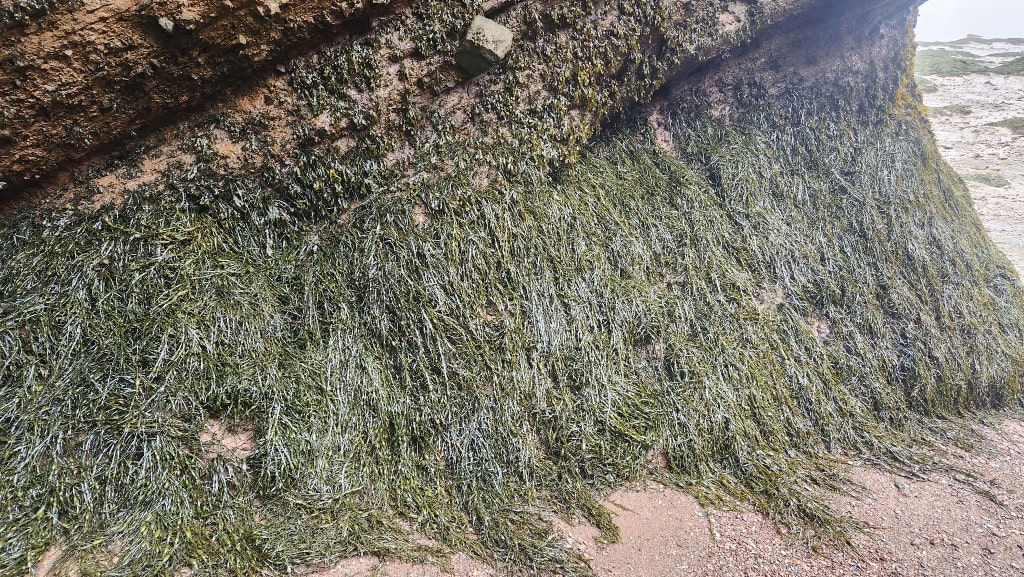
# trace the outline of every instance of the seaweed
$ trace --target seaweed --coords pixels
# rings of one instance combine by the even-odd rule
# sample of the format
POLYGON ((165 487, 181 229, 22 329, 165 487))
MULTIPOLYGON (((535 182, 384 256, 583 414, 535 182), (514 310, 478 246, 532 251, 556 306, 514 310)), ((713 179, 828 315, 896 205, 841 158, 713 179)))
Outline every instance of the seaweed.
POLYGON ((15 0, 0 7, 0 33, 15 26, 28 24, 60 9, 81 6, 81 0, 15 0))
POLYGON ((1024 75, 1024 55, 1007 62, 999 65, 993 68, 993 71, 1001 74, 1010 75, 1018 75, 1016 76, 1024 75))
POLYGON ((997 188, 1005 188, 1010 186, 1010 181, 997 172, 968 172, 960 174, 965 181, 978 183, 997 188))
POLYGON ((1006 128, 1016 135, 1024 135, 1024 118, 1020 117, 1013 117, 987 124, 987 126, 992 126, 1006 128))
POLYGON ((973 109, 966 105, 962 104, 955 104, 941 107, 928 107, 928 115, 933 117, 954 116, 967 116, 973 114, 973 109))
POLYGON ((917 53, 916 70, 917 74, 924 76, 955 77, 973 74, 983 74, 993 71, 974 55, 966 52, 931 49, 921 50, 917 53))
MULTIPOLYGON (((616 124, 603 123, 619 101, 650 101, 669 79, 670 62, 694 46, 676 39, 634 62, 626 33, 597 42, 607 31, 562 5, 548 16, 523 8, 522 20, 546 22, 489 77, 474 80, 462 110, 475 124, 442 117, 410 89, 402 115, 377 105, 388 36, 413 38, 420 62, 437 63, 471 9, 437 1, 377 26, 367 39, 344 42, 293 68, 295 146, 278 146, 267 119, 206 117, 180 128, 179 158, 117 202, 98 206, 88 197, 39 206, 0 228, 0 478, 0 575, 22 575, 48 552, 59 552, 58 569, 83 575, 241 575, 297 573, 363 553, 437 563, 458 550, 517 574, 589 575, 588 563, 557 537, 552 519, 586 519, 614 541, 617 530, 599 499, 621 485, 658 480, 718 505, 746 503, 767 515, 792 538, 816 547, 843 546, 865 525, 826 506, 826 495, 848 489, 840 465, 853 459, 915 476, 942 466, 941 448, 961 421, 982 411, 1023 408, 1024 290, 1016 273, 983 232, 961 179, 940 159, 913 91, 908 36, 885 67, 836 85, 732 73, 733 85, 656 95, 669 147, 637 107, 616 124), (210 142, 214 128, 243 143, 242 167, 223 161, 210 142), (533 92, 517 86, 536 65, 569 46, 578 52, 541 73, 533 92), (322 115, 350 132, 322 135, 311 126, 322 115), (597 69, 622 70, 619 84, 598 83, 597 69), (253 441, 242 450, 225 439, 231 434, 253 441), (330 144, 336 137, 354 141, 345 152, 330 144)), ((632 32, 668 22, 652 4, 623 4, 610 26, 632 32)), ((661 34, 691 34, 706 45, 716 2, 693 17, 694 28, 661 34)))
POLYGON ((919 75, 914 79, 919 89, 922 94, 933 94, 939 91, 938 85, 934 81, 919 75))

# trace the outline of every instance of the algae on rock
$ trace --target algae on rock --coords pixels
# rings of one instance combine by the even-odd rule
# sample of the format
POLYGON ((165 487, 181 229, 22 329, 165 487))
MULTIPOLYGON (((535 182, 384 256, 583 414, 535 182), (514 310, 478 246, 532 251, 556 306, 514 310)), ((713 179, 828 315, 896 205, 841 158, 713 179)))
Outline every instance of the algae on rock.
MULTIPOLYGON (((614 540, 616 530, 598 498, 625 483, 657 478, 715 503, 734 498, 752 505, 808 544, 841 543, 862 526, 825 505, 825 493, 844 489, 837 454, 911 472, 938 464, 932 452, 954 419, 986 410, 1021 407, 1024 366, 1024 291, 1011 266, 986 237, 961 181, 936 152, 912 84, 909 29, 914 3, 880 3, 889 11, 841 3, 859 17, 765 41, 685 77, 672 73, 681 52, 706 48, 699 27, 631 55, 626 36, 596 43, 606 22, 577 17, 602 10, 637 25, 659 19, 658 5, 567 3, 542 10, 523 8, 522 21, 542 23, 503 64, 503 75, 476 80, 508 91, 468 90, 430 101, 412 87, 394 108, 388 39, 416 37, 421 59, 452 55, 470 7, 439 1, 379 26, 360 42, 344 42, 292 70, 294 146, 282 146, 272 118, 224 114, 183 124, 163 176, 100 208, 87 199, 21 214, 0 232, 0 477, 11 481, 0 487, 0 575, 20 575, 55 545, 79 574, 132 575, 286 573, 366 553, 430 561, 461 550, 517 573, 589 574, 586 561, 554 535, 552 516, 585 518, 614 540), (210 452, 201 440, 210 418, 252 434, 253 453, 210 452), (572 60, 533 76, 555 46, 579 49, 572 60), (219 129, 245 152, 229 163, 211 142, 219 129), (622 70, 619 86, 595 81, 609 70, 622 70), (823 48, 813 54, 791 50, 809 38, 823 48)), ((112 160, 110 172, 134 173, 145 151, 112 160)), ((718 21, 718 2, 691 22, 718 21)))

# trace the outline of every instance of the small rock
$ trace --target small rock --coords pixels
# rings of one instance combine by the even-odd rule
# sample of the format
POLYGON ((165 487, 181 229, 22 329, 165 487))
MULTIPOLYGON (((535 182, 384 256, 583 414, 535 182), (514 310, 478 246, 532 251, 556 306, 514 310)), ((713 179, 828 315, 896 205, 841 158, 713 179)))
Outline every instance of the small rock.
POLYGON ((281 13, 282 6, 288 4, 291 0, 262 0, 260 4, 257 7, 258 12, 265 17, 269 17, 277 15, 281 13))
POLYGON ((513 41, 513 33, 504 26, 479 14, 473 20, 460 46, 456 59, 459 66, 468 73, 475 76, 481 74, 504 58, 512 47, 513 41))
POLYGON ((174 34, 175 25, 174 21, 166 17, 161 17, 157 20, 159 25, 167 34, 174 34))

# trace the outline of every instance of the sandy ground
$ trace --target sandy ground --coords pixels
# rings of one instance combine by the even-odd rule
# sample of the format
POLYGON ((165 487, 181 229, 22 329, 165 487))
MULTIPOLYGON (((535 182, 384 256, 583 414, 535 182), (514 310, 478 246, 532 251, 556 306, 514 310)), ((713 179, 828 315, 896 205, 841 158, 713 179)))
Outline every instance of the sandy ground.
MULTIPOLYGON (((957 478, 937 476, 927 481, 910 480, 851 463, 847 476, 866 490, 859 496, 836 496, 834 507, 872 525, 872 532, 855 538, 856 553, 818 554, 783 538, 769 521, 755 513, 706 510, 687 494, 657 486, 614 493, 607 501, 621 530, 622 542, 610 545, 599 543, 597 531, 589 526, 560 525, 565 540, 588 558, 601 577, 734 576, 738 577, 883 576, 1007 577, 1024 576, 1024 422, 1012 420, 982 431, 991 442, 989 449, 958 457, 958 464, 977 473, 982 486, 996 498, 989 499, 957 478)), ((1005 187, 968 182, 978 213, 991 236, 1024 275, 1024 137, 988 123, 1024 116, 1024 77, 980 75, 957 78, 928 77, 939 89, 925 95, 925 104, 936 112, 932 116, 933 129, 945 157, 960 174, 1006 179, 1005 187)), ((436 568, 363 557, 349 560, 316 574, 322 577, 440 577, 446 573, 436 568)), ((457 577, 499 576, 502 572, 459 555, 452 561, 457 577)), ((1024 47, 980 45, 952 47, 972 51, 995 64, 1002 60, 996 53, 1024 47)))
MULTIPOLYGON (((938 476, 928 481, 914 481, 853 464, 847 471, 851 480, 865 487, 861 496, 836 496, 834 507, 874 526, 872 532, 855 538, 856 553, 819 555, 780 536, 771 523, 756 513, 706 510, 687 494, 657 486, 616 492, 606 500, 623 535, 620 544, 602 544, 594 527, 561 525, 565 540, 589 559, 597 573, 604 577, 714 576, 718 577, 859 576, 1011 577, 1024 575, 1024 422, 1010 421, 982 430, 990 441, 988 449, 959 457, 959 465, 977 472, 981 486, 992 492, 996 500, 983 496, 960 479, 938 476)), ((437 568, 362 557, 315 574, 321 577, 440 577, 446 574, 437 568)), ((459 555, 452 561, 457 577, 496 577, 504 573, 459 555)))
MULTIPOLYGON (((926 482, 905 479, 856 465, 849 470, 850 478, 867 489, 862 496, 835 498, 835 507, 875 526, 873 533, 855 538, 858 555, 844 554, 818 555, 781 537, 767 520, 753 513, 702 511, 692 499, 671 490, 615 493, 609 501, 623 532, 623 543, 603 548, 588 548, 598 574, 610 576, 641 575, 655 577, 685 575, 730 576, 962 576, 1001 576, 1024 575, 1024 441, 1024 424, 1012 421, 988 432, 994 443, 990 453, 965 458, 1004 504, 997 504, 949 477, 926 482)), ((574 533, 584 533, 584 544, 588 533, 577 528, 574 533)))
POLYGON ((956 105, 966 106, 960 113, 932 114, 931 119, 934 132, 945 158, 957 171, 966 176, 982 174, 999 175, 1010 184, 1001 188, 967 180, 978 212, 986 229, 1015 265, 1024 275, 1024 136, 1014 134, 1008 129, 988 124, 1016 117, 1024 117, 1024 76, 973 75, 952 78, 928 77, 938 88, 938 92, 924 94, 926 104, 930 109, 951 110, 945 107, 956 105))

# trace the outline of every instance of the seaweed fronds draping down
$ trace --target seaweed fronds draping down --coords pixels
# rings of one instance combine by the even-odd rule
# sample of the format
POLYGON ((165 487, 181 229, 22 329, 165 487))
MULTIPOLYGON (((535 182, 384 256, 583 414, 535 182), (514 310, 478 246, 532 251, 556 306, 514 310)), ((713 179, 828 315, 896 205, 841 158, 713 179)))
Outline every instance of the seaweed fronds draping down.
MULTIPOLYGON (((96 208, 89 199, 20 214, 0 234, 0 575, 22 576, 48 551, 79 575, 246 575, 299 571, 363 553, 439 562, 459 550, 512 571, 587 575, 587 563, 552 532, 553 517, 585 518, 614 540, 617 532, 599 498, 609 489, 654 478, 715 502, 740 501, 765 513, 790 534, 809 543, 842 543, 861 524, 828 508, 824 496, 845 486, 837 463, 853 459, 911 472, 936 464, 930 451, 954 419, 986 409, 1021 408, 1024 367, 1024 291, 1013 268, 986 237, 960 178, 939 158, 908 83, 910 56, 883 56, 889 68, 867 70, 844 86, 775 83, 749 75, 714 97, 701 88, 657 103, 658 127, 626 120, 602 140, 586 144, 578 110, 613 111, 607 101, 648 101, 669 77, 665 63, 642 61, 620 87, 580 83, 575 101, 554 88, 530 109, 501 89, 467 94, 466 116, 408 121, 407 132, 380 130, 407 120, 355 93, 386 92, 371 72, 388 68, 379 46, 345 43, 321 55, 333 66, 297 65, 291 73, 301 145, 277 147, 269 126, 217 117, 181 127, 178 157, 118 203, 96 208), (355 126, 350 148, 318 144, 317 118, 355 126), (223 130, 244 153, 228 162, 211 149, 211 129, 223 130)), ((510 56, 503 82, 509 86, 549 57, 541 41, 510 56)), ((600 20, 579 19, 567 46, 598 47, 600 20)), ((582 67, 602 68, 622 55, 597 51, 582 67)), ((402 109, 409 117, 431 112, 411 96, 402 109)), ((896 25, 896 52, 910 43, 896 25)), ((699 22, 718 20, 712 9, 699 22)))
POLYGON ((631 128, 595 146, 578 164, 551 176, 539 171, 480 190, 462 182, 427 186, 402 197, 370 198, 336 221, 314 223, 281 219, 269 228, 142 196, 97 212, 74 207, 28 217, 3 233, 0 314, 0 470, 4 511, 0 524, 2 574, 14 575, 58 543, 66 562, 104 574, 164 574, 188 567, 200 574, 253 574, 371 553, 423 558, 461 549, 516 569, 586 573, 586 563, 551 537, 550 515, 585 516, 614 538, 614 527, 595 499, 607 488, 656 476, 702 495, 741 498, 807 540, 838 538, 858 525, 823 506, 820 492, 842 486, 832 469, 836 451, 876 463, 914 467, 933 435, 929 419, 1021 404, 1024 300, 1018 278, 982 231, 960 180, 936 158, 917 121, 860 122, 806 94, 791 93, 775 102, 762 97, 728 125, 691 102, 668 118, 678 159, 661 152, 646 127, 631 128), (255 433, 252 455, 212 452, 200 439, 211 417, 255 433), (413 533, 427 534, 439 549, 418 545, 413 533))

